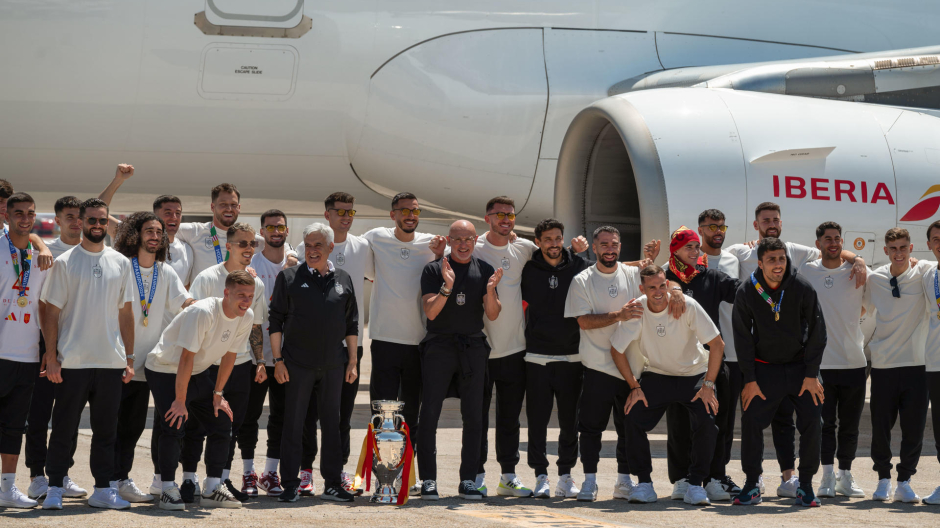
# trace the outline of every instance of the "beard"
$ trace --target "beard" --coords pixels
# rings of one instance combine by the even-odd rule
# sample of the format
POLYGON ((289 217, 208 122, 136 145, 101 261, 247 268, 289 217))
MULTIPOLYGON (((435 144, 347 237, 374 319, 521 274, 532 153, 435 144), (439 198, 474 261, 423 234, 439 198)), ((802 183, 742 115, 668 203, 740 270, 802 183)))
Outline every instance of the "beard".
POLYGON ((705 244, 709 246, 710 248, 715 249, 721 249, 724 239, 720 242, 716 242, 715 243, 714 238, 705 238, 705 244))
POLYGON ((415 225, 415 226, 410 228, 406 227, 403 221, 397 221, 396 224, 398 228, 402 230, 402 232, 407 233, 412 233, 416 230, 417 226, 417 221, 415 225))
POLYGON ((782 234, 782 230, 775 228, 768 228, 768 230, 766 231, 761 231, 760 234, 762 238, 770 238, 768 237, 780 238, 781 234, 782 234), (773 234, 767 234, 771 231, 775 231, 775 233, 773 234))
POLYGON ((102 242, 105 238, 107 233, 104 231, 99 235, 94 235, 89 231, 83 230, 83 237, 91 242, 96 244, 102 242))
POLYGON ((232 220, 228 221, 221 215, 217 215, 215 219, 217 223, 224 227, 231 227, 237 220, 237 215, 233 216, 232 220))
POLYGON ((545 252, 548 257, 553 259, 558 257, 561 256, 562 252, 562 248, 558 247, 554 247, 550 248, 548 248, 545 252))
POLYGON ((618 258, 615 254, 611 256, 599 256, 597 261, 604 266, 609 268, 616 266, 618 258))
POLYGON ((286 243, 286 239, 282 239, 279 241, 265 241, 265 244, 273 248, 281 248, 286 243))

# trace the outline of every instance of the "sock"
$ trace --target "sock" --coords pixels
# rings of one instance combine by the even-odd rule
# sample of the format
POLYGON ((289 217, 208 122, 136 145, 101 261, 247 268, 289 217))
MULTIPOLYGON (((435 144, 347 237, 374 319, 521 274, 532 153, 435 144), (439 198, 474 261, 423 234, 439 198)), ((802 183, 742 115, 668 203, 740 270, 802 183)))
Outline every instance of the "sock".
POLYGON ((229 469, 223 469, 222 472, 221 480, 224 481, 229 479, 230 471, 229 469))
POLYGON ((279 463, 279 459, 267 458, 265 464, 265 473, 270 473, 277 472, 279 463))
POLYGON ((196 473, 194 472, 185 472, 184 470, 183 475, 183 480, 190 480, 196 483, 197 481, 196 473))
POLYGON ((162 486, 162 482, 161 475, 159 474, 154 474, 153 477, 153 481, 152 486, 162 486))
POLYGON ((254 460, 252 459, 243 459, 243 473, 247 475, 254 472, 254 460))
POLYGON ((207 477, 205 485, 205 489, 203 489, 203 493, 211 493, 221 482, 221 477, 207 477))
POLYGON ((483 473, 479 473, 476 475, 475 484, 477 487, 481 487, 485 482, 485 472, 483 473))
POLYGON ((596 473, 585 473, 585 482, 596 482, 596 473))
POLYGON ((512 479, 516 478, 516 474, 514 473, 503 473, 501 476, 501 481, 507 483, 511 481, 512 479))
POLYGON ((559 477, 559 481, 564 482, 571 478, 571 475, 566 473, 567 474, 560 475, 559 477))
POLYGON ((624 474, 618 473, 618 483, 623 482, 628 482, 632 483, 632 479, 630 474, 624 474))
POLYGON ((120 481, 116 480, 112 480, 110 481, 109 482, 109 486, 114 489, 118 489, 120 481))
POLYGON ((847 473, 851 470, 841 469, 839 471, 839 479, 843 478, 847 476, 847 473))
POLYGON ((9 492, 12 488, 15 478, 15 473, 3 473, 0 477, 0 491, 5 492, 9 492))
POLYGON ((833 466, 833 465, 829 464, 831 465, 822 465, 824 475, 829 475, 834 473, 833 466))
POLYGON ((176 483, 171 481, 170 482, 164 481, 160 481, 162 482, 161 486, 163 490, 167 490, 176 487, 176 483))

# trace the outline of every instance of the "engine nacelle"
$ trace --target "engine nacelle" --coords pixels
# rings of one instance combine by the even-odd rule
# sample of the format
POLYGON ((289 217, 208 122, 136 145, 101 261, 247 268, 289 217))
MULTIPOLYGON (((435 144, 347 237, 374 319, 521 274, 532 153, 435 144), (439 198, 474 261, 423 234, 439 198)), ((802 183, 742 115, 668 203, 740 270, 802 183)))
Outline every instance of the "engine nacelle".
POLYGON ((623 232, 623 257, 637 258, 643 240, 666 239, 679 225, 696 226, 699 212, 714 207, 726 213, 728 227, 727 244, 756 239, 752 213, 759 202, 774 201, 783 208, 784 239, 814 246, 816 226, 830 219, 842 224, 846 248, 864 256, 869 264, 886 261, 881 242, 886 229, 897 225, 911 229, 915 250, 922 258, 931 256, 923 242, 924 228, 940 216, 940 119, 893 107, 799 97, 703 88, 678 88, 627 93, 600 100, 581 111, 569 127, 559 157, 555 186, 555 214, 569 226, 569 233, 589 235, 600 225, 614 225, 623 232))

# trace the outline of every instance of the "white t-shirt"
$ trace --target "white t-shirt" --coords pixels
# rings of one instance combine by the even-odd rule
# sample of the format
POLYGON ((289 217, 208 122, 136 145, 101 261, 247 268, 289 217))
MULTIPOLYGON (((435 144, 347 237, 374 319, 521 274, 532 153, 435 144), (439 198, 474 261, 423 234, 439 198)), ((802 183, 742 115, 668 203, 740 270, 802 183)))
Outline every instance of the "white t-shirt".
POLYGON ((938 317, 938 309, 936 289, 935 288, 940 286, 937 282, 940 279, 936 263, 934 263, 933 269, 924 274, 922 282, 927 303, 928 325, 925 354, 926 371, 935 372, 940 371, 940 317, 938 317))
MULTIPOLYGON (((194 299, 200 300, 215 297, 220 298, 224 297, 225 282, 229 273, 224 263, 211 266, 196 276, 190 287, 190 293, 194 299)), ((254 315, 253 324, 258 325, 266 325, 268 318, 268 303, 265 294, 265 286, 261 279, 256 277, 254 296, 251 308, 254 315)), ((236 366, 252 360, 250 343, 246 342, 245 346, 237 353, 236 366)))
MULTIPOLYGON (((256 279, 261 280, 264 285, 264 290, 263 301, 266 307, 270 304, 270 300, 272 295, 277 275, 283 270, 287 260, 287 251, 281 262, 277 263, 272 262, 266 257, 260 253, 255 254, 250 265, 256 271, 257 275, 256 279)), ((263 323, 263 349, 265 365, 270 367, 274 366, 268 328, 268 321, 266 316, 263 323)), ((253 356, 251 361, 255 363, 253 356)))
MULTIPOLYGON (((740 263, 740 274, 737 276, 742 280, 748 279, 748 277, 758 269, 757 244, 752 249, 745 244, 736 244, 727 248, 727 251, 738 259, 740 263)), ((820 258, 821 253, 818 248, 813 248, 790 242, 785 242, 786 250, 789 259, 792 272, 798 273, 800 268, 807 262, 820 258)))
POLYGON ((490 358, 494 359, 503 357, 525 350, 525 320, 522 302, 521 281, 523 268, 538 248, 535 244, 525 239, 517 238, 514 243, 501 246, 493 245, 482 235, 477 240, 473 255, 491 265, 494 269, 503 268, 503 275, 497 287, 497 291, 502 307, 498 318, 494 321, 484 318, 484 329, 491 347, 490 358))
POLYGON ((421 292, 420 281, 425 265, 435 260, 435 255, 428 246, 434 235, 414 232, 415 238, 409 242, 402 242, 395 237, 394 228, 381 227, 370 230, 362 237, 370 244, 374 257, 375 280, 371 295, 369 324, 371 339, 407 345, 418 345, 426 335, 425 323, 426 319, 421 303, 421 292))
POLYGON ((809 281, 817 293, 817 297, 822 310, 826 326, 827 342, 820 369, 852 369, 866 367, 867 363, 864 352, 864 338, 860 324, 861 308, 870 306, 870 293, 867 285, 861 288, 856 288, 855 280, 848 279, 852 271, 852 263, 844 262, 838 269, 829 269, 823 266, 821 259, 805 263, 800 270, 800 275, 809 281))
MULTIPOLYGON (((221 256, 221 261, 215 251, 211 231, 214 222, 198 223, 187 222, 181 223, 175 237, 175 241, 182 241, 191 247, 193 255, 193 262, 190 274, 191 280, 195 280, 196 276, 208 268, 224 261, 226 254, 227 229, 216 229, 218 237, 221 256)), ((264 246, 264 238, 256 234, 255 239, 260 243, 255 253, 260 253, 264 246)))
POLYGON ((185 285, 189 284, 192 278, 191 273, 194 262, 193 251, 190 245, 182 241, 177 237, 169 245, 167 255, 167 263, 173 268, 181 282, 185 285))
MULTIPOLYGON (((156 262, 155 266, 159 268, 157 286, 150 309, 147 326, 142 326, 143 314, 138 286, 132 264, 127 288, 136 298, 134 305, 135 330, 134 363, 134 381, 146 381, 144 367, 147 356, 159 340, 163 330, 174 317, 181 311, 182 305, 190 295, 172 267, 166 262, 156 262)), ((149 299, 154 267, 140 269, 145 299, 149 299)))
POLYGON ((60 238, 56 238, 53 242, 45 244, 52 254, 54 259, 56 259, 60 256, 67 251, 71 249, 76 246, 65 243, 60 238))
POLYGON ((93 253, 78 245, 58 257, 43 288, 41 300, 59 308, 58 333, 58 360, 63 368, 126 368, 125 347, 120 334, 118 311, 128 302, 137 302, 137 293, 126 286, 132 273, 130 261, 115 250, 105 247, 101 252, 93 253))
MULTIPOLYGON (((570 286, 566 300, 564 317, 576 317, 589 314, 602 314, 618 311, 631 300, 641 297, 639 268, 619 265, 614 273, 601 273, 595 264, 575 276, 570 286)), ((614 324, 602 328, 587 330, 580 330, 579 352, 584 366, 620 379, 623 379, 610 354, 611 344, 610 339, 618 325, 614 324)), ((634 372, 643 372, 641 368, 634 372)))
MULTIPOLYGON (((649 309, 647 296, 643 295, 638 299, 645 306, 642 318, 619 322, 611 338, 610 345, 621 353, 628 353, 628 358, 633 355, 627 345, 637 345, 635 349, 647 362, 647 371, 668 376, 694 376, 704 374, 708 368, 709 353, 701 344, 709 342, 719 335, 719 331, 705 310, 692 298, 686 296, 686 310, 678 320, 672 316, 667 309, 655 314, 649 309)), ((634 376, 638 378, 641 373, 634 370, 634 376)), ((630 361, 632 371, 634 361, 630 361)))
MULTIPOLYGON (((733 303, 721 302, 719 308, 719 325, 721 332, 722 338, 725 344, 724 353, 726 362, 737 362, 737 356, 734 347, 734 342, 732 321, 733 303)), ((708 256, 707 264, 709 269, 716 269, 735 279, 740 279, 740 264, 737 258, 727 251, 721 250, 720 256, 716 257, 708 256)))
POLYGON ((875 332, 869 344, 872 355, 872 367, 881 369, 925 365, 925 346, 927 335, 927 312, 924 308, 924 294, 923 277, 936 267, 936 263, 921 261, 913 268, 909 268, 897 278, 901 297, 896 299, 892 294, 890 264, 883 265, 869 274, 868 285, 871 291, 871 301, 877 312, 875 332))
POLYGON ((146 366, 152 371, 176 375, 183 349, 194 352, 193 375, 202 373, 212 365, 220 363, 222 357, 229 352, 240 353, 248 344, 248 339, 253 325, 254 315, 251 309, 247 310, 244 316, 229 319, 223 311, 221 298, 211 297, 196 302, 181 312, 163 332, 157 344, 148 356, 146 366))
MULTIPOLYGON (((0 298, 2 305, 0 328, 0 359, 19 362, 35 363, 40 361, 39 346, 40 336, 39 301, 43 286, 51 270, 43 271, 31 259, 30 274, 27 284, 26 297, 28 305, 22 308, 18 306, 20 277, 15 271, 13 257, 9 250, 8 236, 0 235, 0 282, 0 298)), ((18 248, 16 260, 22 273, 25 269, 18 248)), ((31 251, 34 259, 38 255, 38 251, 31 251)))

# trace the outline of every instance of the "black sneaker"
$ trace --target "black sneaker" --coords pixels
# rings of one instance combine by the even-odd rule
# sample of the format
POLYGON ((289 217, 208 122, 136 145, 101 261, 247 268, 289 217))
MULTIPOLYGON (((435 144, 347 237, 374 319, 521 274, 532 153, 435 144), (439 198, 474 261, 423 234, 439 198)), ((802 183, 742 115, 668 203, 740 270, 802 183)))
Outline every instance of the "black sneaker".
POLYGON ((185 479, 180 487, 180 493, 182 501, 187 504, 196 503, 196 485, 194 481, 190 479, 185 479))
POLYGON ((469 500, 482 500, 483 494, 477 489, 474 480, 463 480, 458 487, 458 493, 459 497, 469 500))
POLYGON ((434 501, 439 500, 439 496, 435 480, 423 480, 421 487, 420 496, 422 500, 430 500, 434 501))
POLYGON ((292 486, 286 486, 281 494, 277 498, 278 502, 297 502, 300 496, 298 492, 296 487, 292 486))
POLYGON ((320 496, 320 499, 338 502, 354 502, 354 496, 348 492, 340 485, 332 485, 327 487, 320 496))
POLYGON ((797 491, 796 504, 806 507, 819 507, 821 504, 817 498, 811 486, 807 489, 800 487, 797 491))
POLYGON ((247 502, 250 500, 250 496, 246 493, 235 487, 235 486, 230 479, 225 479, 224 482, 225 485, 234 498, 241 502, 247 502))
POLYGON ((727 475, 719 480, 723 489, 730 494, 735 495, 740 494, 741 488, 727 475))
POLYGON ((756 482, 746 482, 740 493, 733 498, 733 505, 755 505, 761 503, 761 494, 760 489, 756 482))

